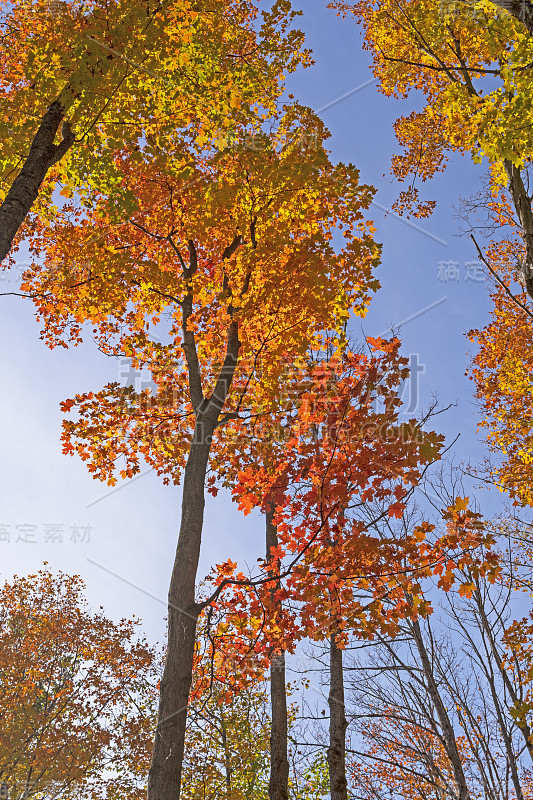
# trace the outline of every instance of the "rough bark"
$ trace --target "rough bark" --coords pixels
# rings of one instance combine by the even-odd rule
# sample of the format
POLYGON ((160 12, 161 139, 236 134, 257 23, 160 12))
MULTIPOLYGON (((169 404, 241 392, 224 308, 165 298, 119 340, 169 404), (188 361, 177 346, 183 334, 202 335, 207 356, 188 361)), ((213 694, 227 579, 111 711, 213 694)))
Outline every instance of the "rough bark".
POLYGON ((343 651, 337 646, 335 633, 331 634, 330 641, 330 688, 328 700, 330 717, 329 732, 329 746, 327 752, 327 758, 329 770, 330 794, 331 800, 348 800, 345 754, 346 750, 345 736, 348 725, 345 715, 344 680, 343 669, 343 651))
POLYGON ((509 190, 522 230, 522 236, 525 248, 525 258, 518 268, 518 279, 529 295, 533 300, 533 214, 531 198, 527 193, 522 178, 521 170, 506 159, 504 163, 509 183, 509 190))
POLYGON ((441 727, 447 755, 450 761, 454 774, 455 783, 460 800, 470 800, 470 795, 457 744, 453 727, 440 694, 431 663, 424 641, 419 622, 413 621, 411 627, 414 641, 419 654, 428 692, 435 709, 441 727))
MULTIPOLYGON (((281 652, 274 655, 271 660, 271 676, 270 687, 272 720, 271 725, 270 756, 269 800, 288 800, 289 765, 288 756, 288 725, 286 691, 285 653, 281 652)), ((276 527, 273 521, 273 510, 269 510, 266 515, 266 542, 267 562, 272 563, 271 549, 278 546, 278 540, 276 527)))
POLYGON ((63 124, 63 138, 60 144, 53 144, 66 110, 61 100, 57 98, 48 108, 34 137, 26 160, 21 171, 14 180, 0 208, 0 262, 8 255, 16 235, 37 197, 39 190, 46 175, 51 166, 61 159, 74 143, 75 137, 67 122, 63 124))

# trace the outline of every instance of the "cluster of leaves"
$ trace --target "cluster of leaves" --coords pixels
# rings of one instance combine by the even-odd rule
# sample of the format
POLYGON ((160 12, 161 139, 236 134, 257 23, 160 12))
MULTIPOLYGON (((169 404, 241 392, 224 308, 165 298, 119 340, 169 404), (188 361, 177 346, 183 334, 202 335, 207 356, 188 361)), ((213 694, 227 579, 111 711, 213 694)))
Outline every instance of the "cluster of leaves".
MULTIPOLYGON (((423 430, 418 421, 400 422, 399 384, 406 372, 406 360, 399 355, 399 341, 372 341, 370 355, 345 352, 342 358, 308 364, 297 384, 299 404, 274 435, 256 419, 253 437, 243 449, 241 437, 223 476, 245 514, 255 507, 271 513, 278 535, 278 545, 272 548, 266 560, 259 559, 259 575, 248 578, 231 559, 212 570, 212 593, 205 602, 209 625, 217 619, 211 643, 214 651, 241 664, 240 676, 257 675, 266 666, 273 651, 293 651, 301 639, 327 640, 334 631, 341 643, 350 635, 371 639, 378 631, 394 633, 401 618, 428 614, 432 607, 422 595, 423 579, 438 575, 438 585, 447 592, 456 581, 457 570, 469 566, 473 574, 495 580, 499 570, 497 555, 491 550, 495 537, 469 505, 468 499, 459 498, 441 514, 442 530, 424 521, 395 536, 372 530, 380 519, 402 518, 408 500, 428 464, 438 459, 443 437, 423 430), (364 513, 371 503, 379 508, 369 521, 364 513)), ((463 595, 472 592, 471 581, 460 587, 463 595)), ((218 491, 212 474, 212 491, 218 491)))
POLYGON ((77 192, 89 202, 94 190, 114 199, 117 216, 122 218, 138 207, 138 199, 117 161, 117 152, 124 151, 124 158, 136 163, 149 163, 163 148, 168 159, 186 143, 189 148, 198 149, 197 137, 213 137, 244 121, 260 123, 263 116, 273 110, 283 87, 283 72, 292 72, 298 64, 309 64, 309 54, 302 49, 303 35, 292 27, 296 15, 285 0, 261 10, 251 2, 178 2, 87 2, 38 0, 2 3, 1 31, 4 50, 10 56, 2 62, 0 78, 2 105, 0 159, 0 185, 4 196, 26 157, 35 129, 35 120, 43 116, 52 101, 58 101, 76 137, 75 145, 52 169, 34 210, 40 218, 52 218, 57 211, 52 191, 58 186, 66 198, 77 192), (260 101, 256 87, 262 86, 260 101))
POLYGON ((488 190, 468 207, 469 223, 475 214, 478 228, 480 209, 489 215, 484 227, 491 239, 485 256, 477 245, 477 250, 493 282, 491 321, 484 329, 471 331, 470 337, 479 346, 471 372, 483 413, 481 427, 487 430, 489 446, 496 455, 497 465, 488 464, 488 474, 519 503, 531 505, 531 428, 529 418, 532 379, 531 332, 533 285, 533 221, 528 173, 533 152, 530 80, 533 40, 528 3, 509 4, 490 0, 475 3, 432 0, 426 2, 395 0, 354 3, 343 0, 331 4, 341 15, 355 17, 365 29, 365 47, 370 51, 381 91, 387 95, 406 97, 413 91, 423 98, 422 108, 396 121, 395 130, 404 152, 393 159, 392 170, 397 178, 410 184, 401 194, 396 207, 402 212, 426 216, 435 204, 419 201, 417 185, 445 169, 450 153, 470 154, 477 163, 486 158, 489 168, 488 190))
POLYGON ((497 278, 492 296, 493 304, 490 321, 483 329, 470 331, 469 336, 479 347, 473 359, 471 374, 483 414, 478 427, 488 430, 488 444, 496 459, 496 464, 490 465, 488 470, 496 479, 499 485, 518 503, 533 505, 533 495, 531 488, 531 465, 533 461, 533 432, 531 424, 533 353, 531 330, 533 310, 529 296, 516 280, 516 264, 524 255, 523 245, 519 238, 507 203, 493 204, 493 214, 502 227, 510 228, 508 237, 491 244, 487 252, 487 261, 497 278))
MULTIPOLYGON (((438 576, 438 587, 447 592, 458 582, 458 571, 470 568, 473 573, 494 582, 500 574, 499 558, 492 548, 494 541, 492 534, 485 529, 474 512, 465 511, 466 502, 459 499, 455 507, 443 511, 444 531, 435 532, 432 525, 424 522, 401 540, 385 541, 364 533, 350 531, 352 539, 326 547, 326 564, 305 560, 303 564, 295 563, 294 553, 281 545, 275 555, 279 557, 279 570, 274 576, 271 569, 251 578, 238 571, 236 563, 229 560, 216 568, 214 580, 216 601, 209 604, 208 623, 213 626, 212 649, 221 654, 222 663, 238 666, 238 680, 231 672, 230 691, 268 667, 273 650, 293 652, 299 642, 306 638, 324 642, 334 631, 341 645, 352 635, 371 640, 380 632, 395 636, 400 620, 431 614, 432 606, 422 589, 425 580, 438 576)), ((467 597, 473 592, 473 582, 469 580, 459 585, 459 593, 467 597)))
POLYGON ((17 577, 3 585, 0 606, 0 781, 7 785, 13 798, 51 792, 57 797, 108 798, 134 798, 144 784, 143 766, 147 761, 153 726, 153 713, 157 676, 154 650, 136 635, 137 622, 127 620, 114 624, 100 612, 92 613, 83 597, 83 584, 78 577, 44 571, 22 578, 17 577))
MULTIPOLYGON (((205 624, 205 617, 198 636, 193 684, 189 709, 182 794, 188 800, 209 800, 225 796, 229 800, 268 799, 268 789, 271 725, 268 706, 267 689, 268 684, 260 670, 246 670, 243 677, 238 658, 222 657, 220 651, 213 651, 209 644, 211 633, 205 624)), ((299 709, 296 703, 291 703, 288 716, 289 756, 293 766, 289 783, 290 797, 294 800, 321 800, 328 792, 327 761, 322 753, 312 755, 300 750, 294 742, 299 709)))
MULTIPOLYGON (((442 787, 454 785, 454 775, 443 745, 431 731, 410 722, 402 722, 397 709, 384 707, 379 709, 383 718, 377 722, 369 721, 367 735, 365 739, 365 759, 361 761, 354 757, 348 759, 348 773, 350 784, 361 787, 361 796, 368 797, 385 791, 397 794, 406 800, 417 800, 424 797, 429 788, 443 791, 442 787), (431 765, 429 781, 426 776, 427 764, 431 765), (399 738, 405 745, 399 749, 398 742, 399 738)), ((463 752, 468 749, 463 740, 463 752)))
MULTIPOLYGON (((268 150, 260 153, 244 148, 229 148, 210 156, 180 177, 140 165, 124 164, 128 181, 146 208, 121 225, 111 226, 107 197, 82 214, 73 205, 63 210, 52 223, 36 223, 31 241, 44 260, 26 275, 25 289, 33 295, 45 323, 43 335, 51 346, 80 341, 84 324, 90 324, 102 350, 131 358, 133 367, 149 369, 156 390, 140 392, 114 384, 63 403, 63 410, 77 409, 80 418, 65 423, 65 450, 78 452, 98 479, 115 481, 114 466, 120 457, 127 459, 121 477, 138 473, 142 457, 164 475, 178 481, 194 428, 199 396, 212 397, 225 360, 229 330, 238 324, 239 356, 222 421, 238 417, 249 421, 269 413, 273 417, 286 403, 286 382, 295 366, 304 359, 310 347, 342 346, 346 321, 352 311, 364 314, 370 295, 378 285, 372 273, 379 254, 363 212, 371 201, 372 189, 358 184, 358 171, 352 166, 333 167, 323 149, 309 151, 300 145, 300 132, 314 126, 325 135, 320 122, 305 109, 291 108, 281 117, 268 150), (165 334, 168 343, 153 342, 153 333, 163 314, 169 322, 165 334), (338 252, 334 250, 332 226, 343 232, 345 246, 338 252), (199 364, 198 384, 191 383, 190 356, 199 364), (80 261, 87 263, 84 274, 71 273, 80 261)), ((223 450, 226 437, 221 427, 213 447, 223 450)))
MULTIPOLYGON (((334 634, 342 647, 350 633, 365 638, 397 632, 399 620, 427 614, 432 609, 421 592, 424 579, 437 575, 439 587, 447 592, 466 568, 471 578, 459 590, 468 597, 480 576, 493 581, 499 572, 491 533, 461 497, 442 511, 440 528, 424 521, 395 536, 379 533, 364 515, 370 503, 380 507, 377 519, 403 519, 408 499, 428 465, 440 457, 442 436, 424 431, 425 420, 400 420, 400 384, 409 374, 397 341, 368 340, 369 355, 349 351, 345 329, 352 314, 363 315, 378 284, 374 274, 380 252, 365 214, 374 195, 353 165, 333 164, 323 144, 330 135, 312 111, 295 104, 277 107, 285 73, 308 61, 288 3, 280 0, 267 12, 248 2, 163 3, 65 4, 55 28, 39 2, 6 4, 5 40, 14 44, 18 59, 3 68, 0 87, 6 102, 0 164, 5 188, 22 162, 33 124, 28 105, 41 117, 52 98, 58 96, 79 144, 52 168, 26 232, 36 263, 25 274, 22 288, 34 299, 48 346, 78 344, 89 330, 104 354, 129 358, 133 368, 149 370, 155 389, 140 391, 114 383, 63 402, 63 411, 78 413, 64 424, 63 449, 84 459, 94 477, 112 483, 138 473, 144 460, 168 481, 179 482, 194 445, 209 445, 211 493, 226 485, 245 514, 255 508, 267 513, 279 540, 249 579, 230 561, 216 567, 204 609, 210 658, 197 658, 192 708, 201 724, 190 729, 185 792, 205 798, 225 788, 243 799, 264 790, 262 751, 251 759, 255 738, 265 739, 265 725, 250 719, 246 697, 276 651, 290 651, 306 636, 319 641, 334 634), (250 130, 260 138, 260 148, 243 143, 250 130), (52 201, 59 182, 63 200, 59 208, 52 201), (244 664, 237 677, 230 660, 244 664), (211 702, 209 722, 201 717, 211 702)), ((424 180, 443 167, 448 149, 491 158, 497 185, 501 159, 518 168, 528 147, 530 106, 513 98, 512 85, 524 95, 531 43, 511 18, 498 16, 490 4, 478 4, 485 24, 468 16, 440 25, 434 0, 421 3, 387 1, 336 6, 364 19, 382 90, 393 95, 421 89, 428 99, 424 111, 398 122, 396 131, 407 152, 393 161, 397 178, 414 173, 424 180), (501 131, 511 119, 524 130, 519 146, 501 131)), ((179 772, 178 744, 159 735, 168 750, 157 757, 179 772)), ((182 574, 184 605, 192 601, 195 574, 182 574)), ((324 762, 310 767, 307 784, 321 784, 324 762)), ((403 209, 418 201, 414 185, 399 201, 403 209)), ((140 670, 121 652, 128 682, 140 670)), ((200 550, 201 520, 192 534, 190 552, 200 550)), ((204 474, 197 471, 195 502, 203 497, 204 474)), ((426 215, 432 206, 420 205, 416 213, 426 215)), ((96 688, 105 700, 108 686, 96 688)))
POLYGON ((399 180, 412 179, 411 186, 401 196, 397 207, 405 212, 410 209, 420 216, 426 216, 434 208, 434 202, 419 203, 415 180, 424 181, 445 168, 450 152, 469 153, 479 162, 485 156, 494 167, 493 176, 500 184, 505 183, 504 160, 520 167, 526 164, 532 151, 529 66, 533 52, 533 39, 521 23, 489 0, 475 3, 434 0, 378 0, 356 3, 340 0, 330 5, 344 16, 352 16, 365 27, 365 48, 370 51, 380 91, 389 96, 406 97, 412 90, 420 93, 425 101, 421 109, 397 120, 394 128, 404 153, 393 158, 392 171, 399 180))
MULTIPOLYGON (((198 691, 194 688, 188 715, 188 727, 182 796, 188 800, 204 800, 224 796, 231 800, 266 799, 268 795, 268 761, 270 726, 264 689, 261 685, 251 685, 235 693, 228 694, 224 685, 213 682, 206 691, 198 691)), ((201 675, 201 668, 194 675, 201 675)))

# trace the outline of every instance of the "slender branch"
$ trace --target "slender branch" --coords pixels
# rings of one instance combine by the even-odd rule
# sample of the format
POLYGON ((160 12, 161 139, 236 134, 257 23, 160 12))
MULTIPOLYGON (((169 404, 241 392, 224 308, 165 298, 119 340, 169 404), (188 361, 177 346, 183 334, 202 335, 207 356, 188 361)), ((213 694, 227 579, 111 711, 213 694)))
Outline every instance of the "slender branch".
POLYGON ((511 291, 509 288, 492 267, 483 254, 473 234, 469 234, 477 250, 480 259, 485 265, 491 274, 514 303, 532 319, 533 319, 533 313, 522 303, 518 299, 511 291))

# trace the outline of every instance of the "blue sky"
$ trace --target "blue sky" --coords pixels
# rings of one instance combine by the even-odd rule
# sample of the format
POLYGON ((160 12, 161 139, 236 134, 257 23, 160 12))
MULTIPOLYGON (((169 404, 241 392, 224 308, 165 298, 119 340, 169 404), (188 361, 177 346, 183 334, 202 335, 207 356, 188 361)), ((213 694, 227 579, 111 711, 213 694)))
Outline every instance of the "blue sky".
MULTIPOLYGON (((59 401, 120 378, 121 364, 98 353, 91 340, 77 349, 48 351, 41 342, 31 303, 15 298, 1 297, 0 332, 4 344, 0 357, 3 390, 0 395, 2 458, 0 465, 0 572, 3 577, 37 570, 45 560, 53 567, 80 574, 87 584, 87 596, 94 607, 102 605, 111 617, 139 616, 150 640, 163 639, 165 602, 178 531, 180 488, 166 487, 151 473, 111 489, 93 480, 80 460, 61 455, 59 401)), ((366 319, 352 325, 353 336, 385 334, 389 326, 402 324, 403 351, 419 367, 419 411, 436 392, 442 405, 457 404, 436 423, 450 440, 461 434, 455 449, 458 459, 481 460, 484 450, 482 437, 476 434, 477 411, 472 399, 472 386, 464 374, 468 364, 466 330, 483 325, 489 305, 486 282, 473 279, 474 270, 465 266, 476 259, 470 240, 458 236, 460 224, 452 207, 478 188, 482 170, 463 158, 452 159, 449 169, 425 191, 439 202, 434 216, 413 226, 385 212, 399 192, 388 176, 391 155, 397 150, 392 124, 396 117, 415 108, 416 97, 402 102, 380 95, 371 80, 368 54, 362 50, 360 32, 353 21, 343 21, 317 0, 307 0, 300 24, 315 55, 316 66, 291 78, 289 86, 299 101, 318 110, 333 134, 330 143, 334 158, 358 165, 362 179, 379 189, 372 212, 377 228, 376 239, 384 244, 382 265, 378 271, 382 286, 366 319)), ((263 524, 257 516, 243 517, 222 494, 208 501, 200 575, 204 575, 215 561, 231 558, 252 564, 263 552, 263 524)), ((16 289, 16 274, 0 282, 0 293, 16 289)))

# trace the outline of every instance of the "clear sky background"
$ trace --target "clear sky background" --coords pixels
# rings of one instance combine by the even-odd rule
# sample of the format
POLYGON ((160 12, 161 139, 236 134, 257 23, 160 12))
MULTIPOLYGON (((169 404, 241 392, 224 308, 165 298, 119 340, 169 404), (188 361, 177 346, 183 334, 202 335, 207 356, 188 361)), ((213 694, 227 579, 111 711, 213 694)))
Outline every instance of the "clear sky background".
MULTIPOLYGON (((41 341, 30 301, 0 296, 1 377, 0 410, 0 578, 30 573, 47 561, 52 568, 80 574, 86 583, 88 600, 95 607, 102 605, 112 618, 140 616, 145 633, 151 641, 163 640, 167 589, 177 540, 180 504, 180 487, 165 487, 151 471, 111 489, 92 479, 80 459, 61 455, 59 401, 124 377, 124 365, 100 354, 91 341, 73 350, 48 350, 41 341)), ((379 189, 372 212, 377 228, 376 239, 383 243, 383 262, 378 273, 382 286, 366 319, 353 322, 353 336, 385 334, 391 325, 400 326, 403 350, 417 369, 416 414, 437 394, 442 405, 456 404, 434 424, 451 441, 460 433, 455 449, 458 459, 482 460, 484 452, 483 437, 476 433, 477 412, 470 382, 466 377, 469 345, 464 332, 484 324, 489 306, 487 284, 469 263, 476 260, 470 240, 459 237, 460 221, 453 215, 460 196, 468 196, 478 189, 483 170, 466 159, 453 159, 447 172, 425 188, 426 195, 439 201, 434 215, 413 225, 386 212, 399 192, 388 175, 391 155, 398 150, 392 126, 394 118, 415 108, 416 98, 401 101, 379 95, 369 67, 369 55, 363 51, 361 33, 353 21, 343 21, 318 0, 306 0, 301 24, 317 65, 292 77, 289 86, 300 102, 318 110, 333 134, 329 142, 335 160, 350 161, 359 167, 362 179, 379 189)), ((264 551, 263 523, 257 514, 244 518, 222 493, 208 500, 200 575, 205 575, 212 564, 228 558, 252 564, 264 551)), ((17 272, 1 275, 0 292, 17 290, 17 272)))

